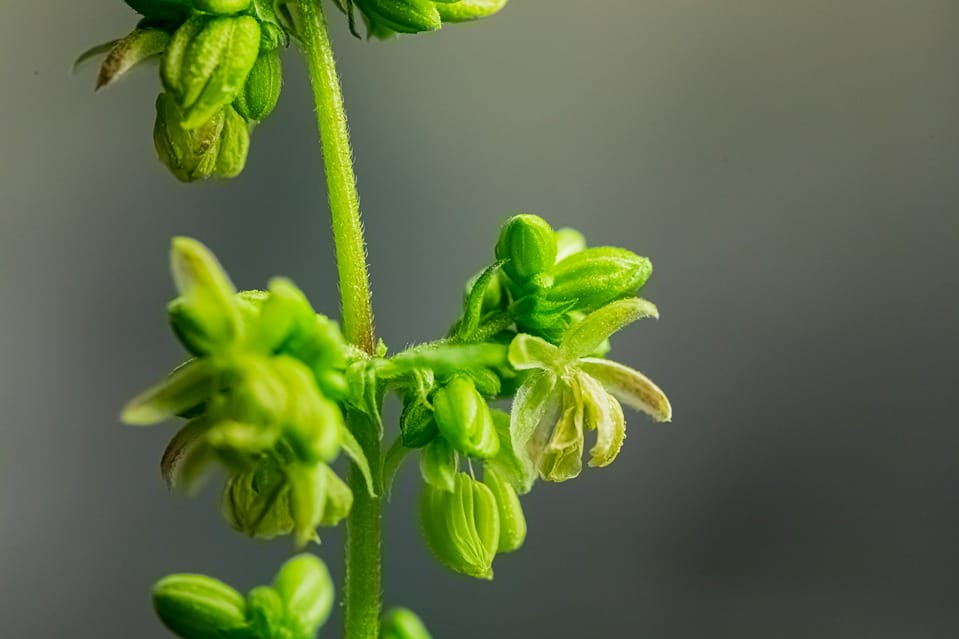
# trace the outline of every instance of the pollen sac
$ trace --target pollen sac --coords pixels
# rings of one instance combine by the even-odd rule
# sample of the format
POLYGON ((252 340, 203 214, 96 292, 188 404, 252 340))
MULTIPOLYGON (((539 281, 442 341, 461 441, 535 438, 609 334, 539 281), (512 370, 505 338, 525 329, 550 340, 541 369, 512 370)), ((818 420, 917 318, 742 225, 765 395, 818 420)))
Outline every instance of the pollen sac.
POLYGON ((460 0, 457 2, 437 4, 437 9, 444 22, 465 22, 475 20, 495 14, 507 4, 507 0, 460 0))
POLYGON ((421 505, 421 522, 426 542, 439 561, 455 572, 482 579, 493 579, 492 562, 499 546, 500 534, 499 514, 495 497, 487 486, 464 473, 457 473, 454 490, 450 492, 426 484, 421 505))
POLYGON ((643 286, 652 273, 652 264, 649 260, 625 249, 613 247, 595 247, 576 252, 559 262, 553 270, 554 283, 546 296, 548 300, 555 303, 568 302, 574 305, 576 310, 587 311, 595 310, 614 300, 633 295, 643 286))
POLYGON ((513 216, 502 228, 495 251, 497 259, 504 260, 503 271, 514 281, 527 289, 534 277, 551 269, 555 263, 557 251, 557 242, 555 233, 548 223, 541 217, 528 214, 513 216))
POLYGON ((282 63, 279 53, 275 50, 262 50, 257 58, 243 87, 234 103, 234 107, 241 116, 249 121, 259 122, 266 118, 274 109, 280 96, 282 81, 282 63))
POLYGON ((167 49, 162 62, 160 75, 166 90, 172 94, 183 112, 182 127, 189 130, 201 127, 240 95, 245 82, 259 55, 261 31, 258 21, 250 16, 211 16, 197 13, 177 29, 167 49))
POLYGON ((393 608, 384 615, 381 626, 380 639, 432 639, 432 637, 419 617, 409 609, 403 608, 393 608))
POLYGON ((234 589, 220 581, 206 576, 193 574, 176 574, 162 579, 153 588, 152 597, 155 611, 165 626, 176 635, 185 639, 220 639, 233 637, 238 639, 249 634, 244 596, 234 589))
POLYGON ((447 384, 436 392, 433 398, 434 416, 439 431, 453 448, 469 456, 483 459, 495 456, 499 449, 499 443, 490 411, 486 401, 477 389, 473 380, 468 376, 457 375, 447 384))

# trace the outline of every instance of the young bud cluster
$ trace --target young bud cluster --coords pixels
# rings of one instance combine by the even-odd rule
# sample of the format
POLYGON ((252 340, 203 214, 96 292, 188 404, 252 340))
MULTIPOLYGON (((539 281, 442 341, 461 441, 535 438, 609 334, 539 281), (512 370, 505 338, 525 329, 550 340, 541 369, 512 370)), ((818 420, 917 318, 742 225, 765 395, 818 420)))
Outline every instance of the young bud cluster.
POLYGON ((313 639, 328 617, 334 600, 334 589, 327 567, 315 555, 303 554, 290 559, 281 567, 272 585, 253 588, 246 596, 219 580, 199 574, 175 574, 162 579, 153 587, 153 604, 159 618, 169 630, 182 639, 313 639))
POLYGON ((365 21, 370 35, 380 38, 387 38, 399 33, 417 33, 439 30, 443 23, 465 22, 475 20, 495 14, 506 5, 507 0, 337 0, 342 10, 352 16, 352 7, 357 8, 365 21))
POLYGON ((174 242, 172 261, 174 277, 180 296, 170 304, 170 320, 175 334, 193 358, 174 371, 167 379, 129 402, 122 416, 130 424, 152 424, 180 414, 190 419, 171 442, 164 456, 162 471, 170 484, 190 491, 213 461, 220 461, 229 474, 223 498, 223 515, 237 530, 262 539, 293 533, 299 546, 314 538, 318 525, 335 525, 349 513, 353 497, 349 487, 328 467, 342 449, 363 464, 367 463, 345 427, 339 402, 345 397, 349 350, 333 321, 315 313, 300 290, 287 280, 275 278, 267 291, 237 292, 213 255, 198 242, 181 237, 174 242))

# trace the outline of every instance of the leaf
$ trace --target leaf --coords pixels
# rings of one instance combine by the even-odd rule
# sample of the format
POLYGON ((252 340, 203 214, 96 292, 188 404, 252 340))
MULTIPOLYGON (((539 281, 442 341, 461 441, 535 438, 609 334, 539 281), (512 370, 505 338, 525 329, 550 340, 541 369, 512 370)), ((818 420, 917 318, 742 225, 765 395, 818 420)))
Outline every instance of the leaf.
POLYGON ((621 364, 607 360, 590 358, 585 358, 579 361, 581 370, 595 379, 615 398, 638 411, 644 412, 658 422, 670 422, 672 415, 670 403, 664 392, 654 383, 640 372, 621 364))
POLYGON ((215 458, 212 450, 203 438, 210 427, 210 422, 205 419, 196 419, 190 421, 178 431, 165 450, 161 460, 161 473, 168 487, 190 493, 196 489, 200 479, 215 458))
POLYGON ((400 468, 409 455, 414 450, 404 445, 401 437, 397 437, 384 456, 382 469, 381 486, 382 493, 386 500, 390 502, 392 487, 394 482, 400 468))
POLYGON ((475 344, 455 344, 441 341, 423 345, 401 352, 388 361, 381 374, 385 377, 392 378, 419 369, 431 369, 438 375, 451 374, 460 370, 485 367, 494 368, 507 364, 507 349, 505 345, 489 343, 475 344))
POLYGON ((125 406, 121 414, 121 421, 129 425, 153 425, 179 414, 184 413, 205 402, 216 389, 215 385, 219 367, 208 359, 194 359, 173 371, 167 379, 136 396, 125 406))
POLYGON ((658 318, 658 311, 653 303, 641 298, 629 298, 611 303, 593 312, 569 329, 560 346, 561 350, 568 359, 577 359, 594 353, 606 339, 629 324, 645 317, 658 318))
POLYGON ((115 39, 92 47, 83 52, 75 61, 72 70, 76 74, 82 65, 88 61, 96 57, 107 53, 117 45, 122 39, 115 39))
POLYGON ((485 269, 472 286, 466 305, 463 317, 457 331, 457 338, 468 342, 475 334, 479 327, 483 312, 483 303, 490 285, 496 283, 496 276, 504 263, 501 259, 485 269))
POLYGON ((353 462, 359 470, 364 478, 368 490, 371 497, 376 497, 376 490, 373 479, 369 462, 360 444, 346 426, 340 421, 340 444, 343 450, 346 454, 353 462))
POLYGON ((172 241, 171 256, 171 270, 176 287, 184 299, 184 304, 191 310, 196 322, 202 325, 211 340, 221 344, 231 343, 238 339, 242 330, 241 316, 235 300, 236 288, 212 252, 200 242, 191 238, 177 237, 172 241))

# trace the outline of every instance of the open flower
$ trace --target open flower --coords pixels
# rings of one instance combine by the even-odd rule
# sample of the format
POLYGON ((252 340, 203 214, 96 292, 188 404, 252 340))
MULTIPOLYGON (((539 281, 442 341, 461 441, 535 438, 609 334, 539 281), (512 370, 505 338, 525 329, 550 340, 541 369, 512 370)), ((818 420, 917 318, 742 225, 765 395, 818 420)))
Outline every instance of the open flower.
POLYGON ((597 351, 609 336, 636 320, 646 317, 658 317, 657 308, 651 303, 638 297, 611 303, 593 312, 569 330, 557 347, 538 337, 526 334, 516 336, 509 347, 510 364, 518 370, 532 371, 517 392, 512 411, 510 431, 514 450, 524 462, 527 478, 537 474, 547 481, 563 481, 578 476, 581 470, 585 431, 597 430, 596 444, 590 450, 589 466, 604 467, 616 459, 625 437, 625 422, 621 402, 662 422, 671 420, 671 407, 663 391, 640 372, 618 363, 588 356, 597 351))

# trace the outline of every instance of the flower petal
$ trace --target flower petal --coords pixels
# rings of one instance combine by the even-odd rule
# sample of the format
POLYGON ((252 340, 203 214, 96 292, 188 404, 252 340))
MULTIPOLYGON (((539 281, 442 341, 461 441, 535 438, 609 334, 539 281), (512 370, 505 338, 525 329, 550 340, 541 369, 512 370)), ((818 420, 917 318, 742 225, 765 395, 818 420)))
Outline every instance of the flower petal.
POLYGON ((553 367, 558 361, 560 350, 542 338, 523 333, 514 338, 509 347, 508 357, 511 365, 517 370, 541 369, 553 367))
POLYGON ((590 452, 591 457, 588 464, 593 467, 603 467, 609 465, 617 457, 625 438, 625 420, 621 405, 597 381, 586 374, 581 374, 578 379, 582 390, 586 414, 586 428, 597 430, 597 440, 590 452))
POLYGON ((657 422, 670 422, 672 415, 671 407, 668 399, 662 390, 648 378, 640 372, 621 364, 609 360, 585 358, 580 361, 580 369, 595 379, 614 397, 634 409, 646 413, 657 422))
MULTIPOLYGON (((529 449, 533 435, 537 432, 541 423, 555 424, 561 406, 562 392, 557 392, 558 378, 550 371, 540 371, 529 376, 516 393, 511 412, 510 432, 513 452, 523 462, 525 477, 535 477, 536 473, 535 465, 529 449)), ((530 485, 533 480, 527 480, 530 485)))
POLYGON ((589 314, 580 322, 570 328, 563 340, 560 349, 567 358, 575 359, 587 356, 595 352, 606 339, 629 324, 645 317, 658 318, 658 311, 653 303, 641 298, 627 298, 609 304, 589 314))

